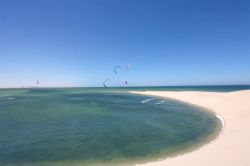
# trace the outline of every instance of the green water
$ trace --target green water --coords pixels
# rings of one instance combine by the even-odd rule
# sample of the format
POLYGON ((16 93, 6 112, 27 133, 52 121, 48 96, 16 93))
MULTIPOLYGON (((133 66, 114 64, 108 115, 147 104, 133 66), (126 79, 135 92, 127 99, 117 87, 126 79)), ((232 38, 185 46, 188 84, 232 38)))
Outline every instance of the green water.
POLYGON ((130 94, 126 92, 115 92, 111 89, 108 90, 76 88, 72 89, 37 89, 15 90, 0 90, 0 166, 23 166, 30 165, 35 166, 46 165, 50 166, 57 165, 118 165, 125 164, 130 165, 155 160, 180 153, 202 143, 219 130, 221 124, 214 114, 205 111, 201 108, 185 104, 177 101, 130 94))

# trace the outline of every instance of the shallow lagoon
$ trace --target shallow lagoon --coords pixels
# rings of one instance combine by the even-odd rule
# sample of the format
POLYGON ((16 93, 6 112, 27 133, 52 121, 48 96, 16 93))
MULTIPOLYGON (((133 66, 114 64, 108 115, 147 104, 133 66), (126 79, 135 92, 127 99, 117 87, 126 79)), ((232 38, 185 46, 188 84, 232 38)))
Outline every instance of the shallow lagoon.
POLYGON ((220 122, 213 113, 204 111, 204 109, 173 100, 150 97, 130 94, 125 91, 119 92, 110 90, 90 89, 69 89, 37 89, 15 90, 0 90, 0 165, 70 165, 97 165, 112 164, 116 165, 125 164, 131 165, 137 163, 157 160, 157 159, 175 155, 191 149, 207 142, 218 133, 220 126, 220 122))

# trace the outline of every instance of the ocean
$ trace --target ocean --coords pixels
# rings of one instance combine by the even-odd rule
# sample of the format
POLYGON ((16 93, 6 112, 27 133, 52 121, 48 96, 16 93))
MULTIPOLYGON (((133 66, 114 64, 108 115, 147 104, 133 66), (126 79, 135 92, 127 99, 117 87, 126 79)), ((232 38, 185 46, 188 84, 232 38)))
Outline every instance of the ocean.
MULTIPOLYGON (((36 166, 75 165, 79 166, 92 165, 133 165, 137 163, 143 163, 177 155, 194 149, 208 142, 219 134, 221 127, 221 121, 209 110, 174 100, 131 94, 127 91, 134 90, 197 90, 201 91, 203 87, 168 87, 135 87, 133 88, 58 88, 10 89, 0 90, 0 166, 36 166)), ((249 86, 227 86, 211 87, 207 86, 202 90, 207 91, 220 91, 224 92, 237 90, 250 89, 249 86)))

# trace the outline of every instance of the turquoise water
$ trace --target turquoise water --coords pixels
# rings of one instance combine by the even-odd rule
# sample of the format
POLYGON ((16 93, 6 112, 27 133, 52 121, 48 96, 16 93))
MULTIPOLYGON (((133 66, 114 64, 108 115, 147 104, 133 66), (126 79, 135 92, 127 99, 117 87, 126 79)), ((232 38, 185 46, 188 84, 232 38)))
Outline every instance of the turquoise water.
POLYGON ((117 92, 117 89, 83 88, 70 88, 66 89, 32 89, 0 90, 0 166, 52 165, 119 165, 123 164, 130 165, 157 160, 157 159, 177 154, 204 143, 216 135, 220 127, 220 123, 213 113, 205 111, 201 108, 193 106, 173 100, 128 94, 124 89, 123 92, 117 92))

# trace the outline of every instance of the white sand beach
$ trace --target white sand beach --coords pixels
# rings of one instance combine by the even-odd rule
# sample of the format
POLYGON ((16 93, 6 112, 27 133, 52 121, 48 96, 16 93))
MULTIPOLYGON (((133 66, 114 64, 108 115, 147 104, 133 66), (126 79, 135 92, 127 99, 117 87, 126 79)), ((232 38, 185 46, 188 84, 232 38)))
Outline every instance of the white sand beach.
POLYGON ((143 164, 143 166, 182 166, 186 165, 191 166, 250 166, 250 90, 243 90, 245 91, 227 92, 209 92, 187 91, 180 92, 166 91, 154 91, 140 92, 134 91, 130 93, 156 96, 170 98, 193 104, 207 108, 213 111, 222 117, 225 123, 223 130, 220 136, 210 143, 203 147, 199 149, 192 152, 181 155, 176 157, 163 160, 151 163, 143 164))

